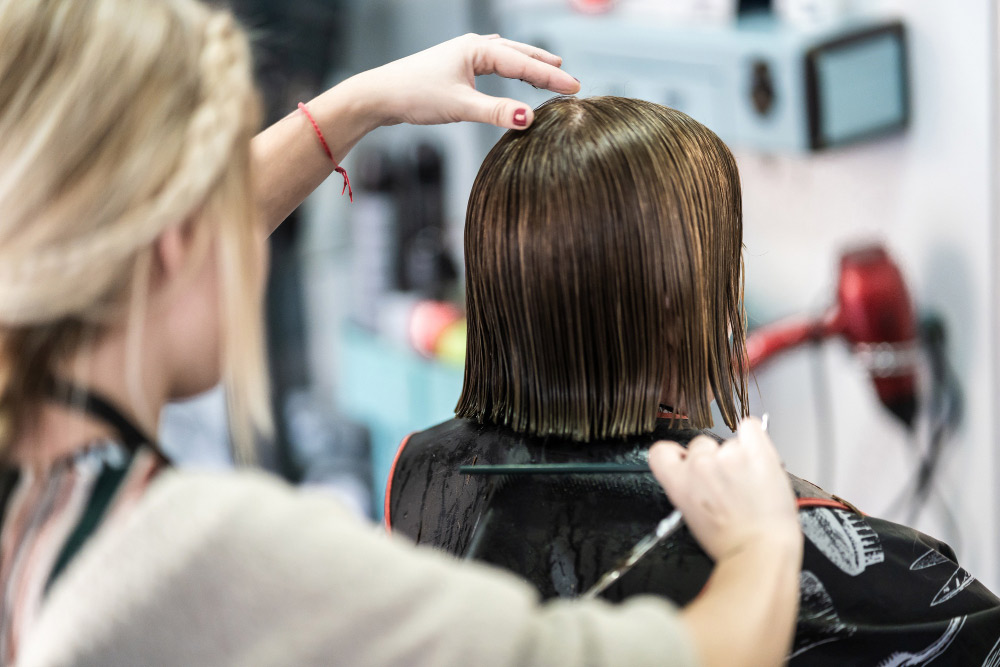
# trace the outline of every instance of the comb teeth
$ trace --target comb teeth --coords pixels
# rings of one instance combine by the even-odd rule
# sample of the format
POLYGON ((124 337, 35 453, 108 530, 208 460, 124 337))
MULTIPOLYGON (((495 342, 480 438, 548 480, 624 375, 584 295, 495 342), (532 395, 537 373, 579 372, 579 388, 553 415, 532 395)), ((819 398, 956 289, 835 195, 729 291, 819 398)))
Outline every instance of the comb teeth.
POLYGON ((640 463, 531 463, 527 464, 502 464, 462 465, 459 469, 460 474, 467 475, 565 475, 588 474, 638 474, 651 472, 648 464, 640 463))
POLYGON ((864 571, 867 567, 884 561, 884 553, 877 534, 861 516, 845 510, 836 510, 824 508, 816 508, 800 514, 803 532, 817 548, 833 563, 846 573, 854 577, 864 571))
POLYGON ((860 545, 863 556, 865 566, 883 562, 884 554, 877 534, 862 516, 852 513, 845 512, 841 518, 850 525, 856 541, 860 545))

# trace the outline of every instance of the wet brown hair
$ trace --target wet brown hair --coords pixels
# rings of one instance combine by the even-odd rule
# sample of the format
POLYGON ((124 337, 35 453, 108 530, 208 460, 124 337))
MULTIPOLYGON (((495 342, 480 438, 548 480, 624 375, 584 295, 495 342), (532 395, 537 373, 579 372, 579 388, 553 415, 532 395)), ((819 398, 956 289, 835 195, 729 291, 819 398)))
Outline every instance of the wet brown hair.
POLYGON ((745 319, 743 305, 741 192, 737 167, 729 149, 712 131, 681 112, 641 100, 616 97, 556 98, 540 106, 528 131, 508 131, 486 157, 471 191, 465 227, 468 327, 468 343, 463 390, 456 409, 457 416, 509 426, 518 432, 565 437, 583 441, 623 437, 653 431, 663 391, 671 391, 695 427, 711 426, 711 395, 731 429, 746 412, 745 319))

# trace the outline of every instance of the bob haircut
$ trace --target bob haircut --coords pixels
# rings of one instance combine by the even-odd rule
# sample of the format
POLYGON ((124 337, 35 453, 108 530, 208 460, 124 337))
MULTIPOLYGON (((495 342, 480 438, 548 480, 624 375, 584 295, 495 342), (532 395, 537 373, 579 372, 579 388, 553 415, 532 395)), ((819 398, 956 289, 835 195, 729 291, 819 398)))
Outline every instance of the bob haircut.
POLYGON ((560 96, 541 105, 529 130, 507 132, 487 155, 473 185, 466 217, 465 254, 467 280, 468 344, 463 388, 455 414, 482 423, 495 423, 535 436, 557 436, 581 441, 621 438, 653 431, 663 396, 697 428, 710 426, 712 396, 730 429, 746 414, 747 392, 743 290, 741 190, 736 162, 726 146, 712 131, 681 112, 641 100, 609 96, 584 99, 560 96))

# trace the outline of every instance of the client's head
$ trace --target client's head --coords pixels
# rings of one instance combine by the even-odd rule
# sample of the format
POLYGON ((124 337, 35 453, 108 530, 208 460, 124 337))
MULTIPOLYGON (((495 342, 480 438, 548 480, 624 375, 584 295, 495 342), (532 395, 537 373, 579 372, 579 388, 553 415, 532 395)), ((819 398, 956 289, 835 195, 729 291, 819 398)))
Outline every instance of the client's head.
POLYGON ((455 413, 476 421, 505 425, 523 433, 566 437, 584 441, 648 433, 654 429, 660 404, 667 403, 698 427, 712 425, 710 402, 713 396, 730 428, 746 413, 745 334, 742 300, 742 221, 739 173, 730 151, 714 133, 683 113, 641 100, 613 97, 555 99, 539 107, 528 131, 506 133, 486 157, 474 184, 468 206, 465 235, 468 324, 468 347, 463 390, 455 413))

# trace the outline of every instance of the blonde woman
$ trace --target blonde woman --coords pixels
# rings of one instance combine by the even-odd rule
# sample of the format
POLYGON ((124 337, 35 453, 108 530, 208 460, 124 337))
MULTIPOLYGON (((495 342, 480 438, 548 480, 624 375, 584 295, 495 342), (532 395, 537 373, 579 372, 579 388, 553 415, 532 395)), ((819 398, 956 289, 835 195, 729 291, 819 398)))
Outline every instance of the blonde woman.
POLYGON ((254 138, 258 105, 250 77, 246 39, 229 15, 191 0, 0 0, 0 549, 0 662, 19 665, 244 664, 446 665, 779 664, 791 638, 801 544, 791 496, 773 448, 756 423, 744 423, 737 441, 687 454, 668 444, 652 450, 651 464, 706 549, 719 556, 709 592, 683 610, 653 598, 612 607, 603 603, 542 605, 526 583, 490 569, 464 565, 385 537, 348 516, 327 498, 300 492, 258 473, 207 474, 173 471, 151 437, 164 403, 225 381, 237 442, 269 428, 260 316, 267 235, 334 167, 360 137, 378 125, 475 120, 515 129, 531 125, 533 110, 513 100, 489 98, 474 91, 474 76, 496 72, 567 94, 579 89, 552 54, 496 37, 468 35, 345 81, 254 138))

